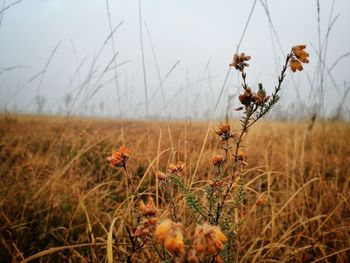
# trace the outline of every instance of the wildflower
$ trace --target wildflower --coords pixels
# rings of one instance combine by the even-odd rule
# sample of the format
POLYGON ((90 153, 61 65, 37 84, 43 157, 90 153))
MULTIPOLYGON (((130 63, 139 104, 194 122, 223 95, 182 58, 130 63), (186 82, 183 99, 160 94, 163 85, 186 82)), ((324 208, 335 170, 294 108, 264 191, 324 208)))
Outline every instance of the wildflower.
POLYGON ((183 252, 184 250, 184 245, 182 229, 182 224, 180 223, 176 223, 169 219, 165 219, 162 223, 158 225, 155 231, 155 237, 157 241, 163 245, 168 251, 172 253, 177 252, 183 252))
POLYGON ((297 45, 292 48, 292 50, 297 59, 301 61, 303 63, 309 63, 308 56, 309 58, 309 53, 304 50, 306 47, 306 45, 297 45))
POLYGON ((220 166, 223 162, 223 157, 219 155, 217 155, 213 157, 212 160, 212 164, 215 166, 220 166))
POLYGON ((247 165, 246 158, 247 160, 247 155, 241 150, 240 149, 235 157, 235 160, 240 163, 244 165, 247 165))
POLYGON ((306 45, 297 45, 292 48, 292 57, 290 61, 290 67, 293 72, 296 72, 297 70, 302 71, 303 69, 302 63, 309 63, 308 56, 309 58, 309 53, 304 50, 306 47, 306 45))
POLYGON ((155 216, 157 212, 157 208, 155 206, 154 201, 152 197, 151 196, 148 200, 147 204, 146 206, 142 200, 140 200, 138 206, 140 211, 143 216, 155 216))
POLYGON ((138 206, 139 210, 144 218, 143 219, 140 224, 137 228, 134 234, 136 237, 145 236, 149 235, 149 234, 154 232, 157 222, 158 221, 156 216, 157 212, 157 208, 155 206, 154 201, 152 197, 151 196, 148 200, 147 204, 146 206, 142 200, 139 201, 138 206))
POLYGON ((166 174, 163 172, 159 170, 156 172, 156 178, 157 176, 158 180, 162 181, 166 181, 168 179, 166 174))
POLYGON ((252 100, 252 95, 253 95, 251 90, 248 86, 248 88, 246 88, 243 94, 239 95, 239 99, 242 104, 246 106, 249 106, 252 100))
POLYGON ((136 229, 134 235, 136 237, 146 236, 152 233, 154 233, 158 219, 156 217, 153 217, 149 218, 143 218, 143 219, 140 224, 136 229))
POLYGON ((112 156, 108 157, 107 156, 107 161, 109 162, 112 167, 124 167, 127 161, 130 157, 131 152, 130 149, 126 148, 125 146, 121 146, 118 151, 114 151, 112 152, 112 156))
POLYGON ((292 58, 290 62, 290 67, 293 72, 296 72, 296 70, 302 71, 303 69, 302 63, 298 60, 294 58, 292 58))
POLYGON ((257 206, 261 206, 265 205, 267 201, 265 197, 262 195, 260 195, 256 200, 256 204, 257 206))
POLYGON ((171 163, 169 164, 168 168, 168 172, 172 174, 179 174, 183 172, 185 167, 185 163, 181 161, 178 161, 177 164, 171 163))
POLYGON ((221 139, 224 141, 234 137, 234 134, 232 134, 230 128, 230 124, 226 122, 227 123, 220 123, 220 125, 218 129, 218 130, 214 131, 221 137, 221 139))
POLYGON ((234 54, 233 60, 231 64, 229 64, 230 67, 234 67, 235 69, 240 71, 243 72, 245 67, 247 67, 250 65, 245 61, 249 61, 251 57, 247 55, 244 54, 246 53, 240 53, 242 54, 235 53, 237 54, 234 54))
POLYGON ((193 245, 197 252, 200 253, 205 253, 208 251, 211 255, 215 255, 217 254, 219 250, 223 250, 224 246, 224 244, 227 240, 226 236, 225 235, 218 226, 215 226, 205 223, 202 225, 197 225, 196 229, 195 229, 193 245))

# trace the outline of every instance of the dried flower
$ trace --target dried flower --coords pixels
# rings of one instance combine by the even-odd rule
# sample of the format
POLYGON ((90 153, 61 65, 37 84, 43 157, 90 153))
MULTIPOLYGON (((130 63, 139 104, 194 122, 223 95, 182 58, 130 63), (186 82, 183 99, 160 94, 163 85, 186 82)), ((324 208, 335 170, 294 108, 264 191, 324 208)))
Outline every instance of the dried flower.
POLYGON ((180 174, 184 171, 185 165, 185 163, 181 161, 178 161, 176 164, 172 163, 169 164, 168 168, 168 172, 172 174, 180 174))
POLYGON ((298 60, 294 58, 292 58, 290 62, 290 67, 293 72, 296 72, 296 70, 302 71, 303 69, 302 63, 298 60))
POLYGON ((140 211, 143 216, 147 216, 150 217, 155 216, 157 212, 157 208, 155 206, 154 201, 152 197, 151 196, 148 200, 147 204, 146 206, 142 200, 140 200, 138 206, 140 211))
POLYGON ((253 94, 250 88, 248 87, 247 87, 244 92, 243 94, 239 95, 239 99, 242 104, 246 106, 249 106, 252 101, 252 96, 253 94))
POLYGON ((247 55, 244 54, 246 53, 240 53, 242 54, 235 53, 237 54, 234 54, 233 60, 231 64, 229 64, 230 67, 234 67, 235 69, 240 71, 243 72, 245 67, 247 67, 250 65, 245 61, 249 61, 251 57, 247 55))
POLYGON ((235 160, 240 163, 244 165, 247 165, 246 158, 247 160, 247 155, 241 150, 240 149, 235 157, 235 160))
POLYGON ((215 166, 220 166, 223 162, 223 157, 219 155, 217 155, 213 157, 212 160, 212 164, 215 166))
POLYGON ((112 152, 112 156, 108 157, 107 156, 107 161, 109 162, 112 167, 124 167, 127 161, 130 157, 131 152, 130 149, 126 148, 125 146, 121 146, 118 151, 114 151, 112 152))
POLYGON ((212 255, 216 255, 218 252, 218 250, 223 250, 224 246, 224 244, 227 240, 226 236, 225 235, 218 226, 214 226, 207 223, 202 224, 204 225, 197 225, 196 229, 195 229, 193 245, 194 249, 199 253, 205 254, 207 251, 212 255))
POLYGON ((261 206, 265 205, 267 201, 265 197, 263 196, 265 195, 259 195, 259 196, 256 200, 256 204, 257 206, 261 206))
POLYGON ((163 172, 159 170, 157 170, 156 175, 156 176, 158 179, 158 180, 162 181, 166 181, 168 179, 167 175, 163 172))
POLYGON ((134 236, 138 237, 142 236, 146 236, 154 232, 158 220, 156 216, 157 212, 157 208, 155 206, 154 201, 152 197, 151 196, 148 200, 147 204, 146 206, 142 200, 139 201, 138 206, 139 210, 144 218, 143 219, 137 228, 134 234, 134 236))
POLYGON ((292 72, 296 72, 297 70, 302 71, 303 69, 302 63, 309 63, 308 56, 309 58, 309 53, 304 50, 306 47, 306 45, 297 45, 292 48, 292 57, 290 61, 290 67, 292 71, 292 72))
POLYGON ((270 98, 270 96, 266 96, 266 93, 263 93, 259 91, 257 93, 253 93, 252 98, 252 100, 256 105, 261 107, 265 105, 265 104, 270 98))
POLYGON ((169 219, 165 219, 162 223, 158 225, 155 231, 155 237, 158 242, 164 245, 164 246, 168 251, 172 253, 177 252, 183 252, 184 250, 184 245, 182 229, 182 224, 180 223, 176 223, 169 219))
POLYGON ((303 63, 309 63, 308 56, 309 58, 309 53, 304 50, 306 47, 306 45, 297 45, 292 48, 292 50, 297 59, 301 61, 303 63))
POLYGON ((150 218, 143 218, 143 219, 140 224, 135 231, 134 236, 138 237, 145 236, 150 235, 148 234, 154 233, 158 219, 156 217, 152 217, 150 218))
POLYGON ((229 138, 233 138, 234 136, 234 134, 232 134, 230 128, 230 124, 226 122, 227 123, 220 123, 218 130, 215 131, 221 138, 224 142, 224 140, 228 140, 229 138))

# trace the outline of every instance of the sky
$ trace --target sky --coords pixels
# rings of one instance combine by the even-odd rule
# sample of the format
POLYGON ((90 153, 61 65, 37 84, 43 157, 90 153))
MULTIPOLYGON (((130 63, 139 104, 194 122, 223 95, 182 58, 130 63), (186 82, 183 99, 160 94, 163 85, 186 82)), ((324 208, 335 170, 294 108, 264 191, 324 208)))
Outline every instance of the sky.
POLYGON ((310 114, 317 111, 331 117, 342 104, 342 115, 350 116, 350 97, 346 92, 350 85, 349 65, 350 59, 350 0, 319 0, 320 22, 318 27, 317 0, 271 1, 205 0, 107 0, 26 0, 20 1, 0 0, 0 10, 11 6, 0 14, 0 110, 28 113, 97 115, 127 118, 207 118, 213 114, 219 95, 223 91, 219 101, 215 116, 219 118, 226 112, 229 95, 235 95, 229 107, 231 115, 234 108, 240 106, 237 96, 242 90, 239 74, 232 69, 224 86, 229 64, 236 49, 252 56, 247 73, 248 84, 255 90, 261 81, 268 93, 272 92, 285 57, 293 45, 305 43, 310 54, 310 63, 304 66, 304 71, 292 74, 289 70, 281 92, 281 101, 278 111, 281 115, 310 114), (320 45, 322 49, 322 64, 319 59, 320 45))

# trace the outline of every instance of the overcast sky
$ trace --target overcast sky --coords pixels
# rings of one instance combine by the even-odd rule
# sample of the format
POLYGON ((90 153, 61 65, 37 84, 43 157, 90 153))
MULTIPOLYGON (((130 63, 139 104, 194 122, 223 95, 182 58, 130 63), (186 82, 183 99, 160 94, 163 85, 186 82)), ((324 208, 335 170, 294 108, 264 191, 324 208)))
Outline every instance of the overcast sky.
MULTIPOLYGON (((150 116, 175 117, 203 117, 213 109, 223 84, 232 56, 240 41, 255 0, 217 0, 141 0, 141 17, 145 68, 146 74, 144 78, 140 36, 139 0, 109 0, 112 29, 119 25, 112 37, 106 40, 110 32, 106 0, 24 0, 0 13, 0 109, 35 112, 44 97, 43 111, 52 113, 72 111, 78 113, 142 118, 146 116, 145 81, 147 85, 148 109, 150 116), (113 61, 113 40, 116 57, 113 61), (71 100, 67 99, 67 94, 71 96, 71 100), (163 80, 161 86, 159 78, 163 80), (115 78, 117 72, 117 85, 115 78)), ((284 109, 292 112, 293 107, 305 112, 320 102, 320 80, 316 73, 319 65, 317 53, 319 46, 316 0, 279 0, 261 1, 257 0, 245 34, 242 40, 239 50, 252 56, 247 73, 248 82, 254 90, 261 81, 271 94, 286 53, 296 44, 306 44, 310 55, 310 63, 304 67, 305 71, 287 77, 282 92, 282 104, 284 109), (263 7, 267 2, 273 30, 263 7)), ((331 74, 325 70, 323 86, 326 111, 332 113, 343 99, 346 87, 350 85, 350 56, 342 58, 333 69, 332 66, 340 57, 350 51, 350 0, 320 0, 320 11, 321 45, 326 48, 325 63, 331 74), (326 47, 325 37, 330 19, 335 19, 326 47)), ((240 88, 238 74, 232 70, 218 108, 218 115, 225 111, 228 94, 237 94, 240 88)), ((18 1, 0 0, 0 9, 18 1)), ((349 114, 349 97, 345 100, 343 114, 349 114)), ((233 107, 240 106, 236 98, 233 102, 233 107)))

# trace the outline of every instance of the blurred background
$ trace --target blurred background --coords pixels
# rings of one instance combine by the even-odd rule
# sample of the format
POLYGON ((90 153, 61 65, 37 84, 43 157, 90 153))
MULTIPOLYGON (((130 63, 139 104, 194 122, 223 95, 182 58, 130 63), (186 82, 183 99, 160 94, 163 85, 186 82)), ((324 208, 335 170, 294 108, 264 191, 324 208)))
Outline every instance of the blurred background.
POLYGON ((235 117, 233 109, 239 106, 237 96, 242 90, 238 73, 228 67, 236 50, 251 55, 250 66, 247 70, 248 83, 254 91, 261 81, 268 92, 272 92, 286 55, 294 44, 306 44, 310 57, 310 62, 302 73, 288 74, 282 90, 282 102, 272 118, 287 119, 298 119, 314 115, 320 118, 350 118, 350 78, 349 74, 350 58, 350 4, 349 0, 291 1, 269 1, 265 0, 237 1, 181 0, 175 1, 153 0, 144 1, 98 0, 1 0, 0 8, 0 112, 60 115, 77 115, 140 119, 207 119, 211 117, 222 118, 228 106, 231 117, 235 117))

